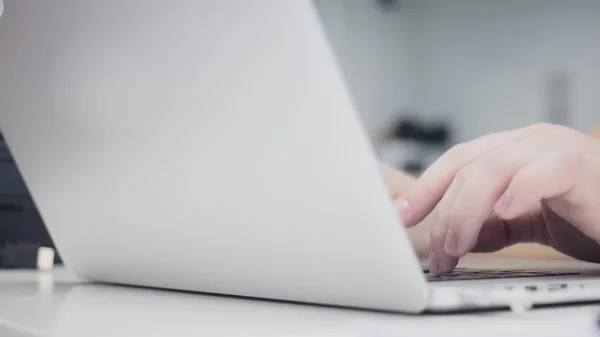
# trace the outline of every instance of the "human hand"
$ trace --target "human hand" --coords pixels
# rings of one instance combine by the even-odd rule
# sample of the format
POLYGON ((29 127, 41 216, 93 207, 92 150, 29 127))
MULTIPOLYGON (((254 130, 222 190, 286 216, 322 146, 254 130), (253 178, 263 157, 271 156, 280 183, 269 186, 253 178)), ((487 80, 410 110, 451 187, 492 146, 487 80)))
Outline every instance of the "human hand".
MULTIPOLYGON (((380 167, 382 173, 390 195, 390 198, 396 203, 397 207, 401 204, 402 199, 401 198, 411 187, 416 182, 416 178, 406 173, 382 163, 380 167)), ((431 222, 429 218, 427 218, 416 225, 411 226, 408 230, 408 234, 411 240, 413 247, 419 257, 425 256, 426 257, 429 252, 429 240, 430 226, 431 222)))
POLYGON ((401 214, 406 226, 411 227, 422 221, 426 216, 431 215, 429 267, 433 273, 450 272, 456 265, 459 258, 472 251, 491 252, 521 242, 535 242, 550 246, 565 254, 581 260, 600 262, 600 143, 592 138, 566 127, 544 124, 540 124, 520 129, 488 135, 454 147, 438 159, 404 194, 401 206, 401 214))

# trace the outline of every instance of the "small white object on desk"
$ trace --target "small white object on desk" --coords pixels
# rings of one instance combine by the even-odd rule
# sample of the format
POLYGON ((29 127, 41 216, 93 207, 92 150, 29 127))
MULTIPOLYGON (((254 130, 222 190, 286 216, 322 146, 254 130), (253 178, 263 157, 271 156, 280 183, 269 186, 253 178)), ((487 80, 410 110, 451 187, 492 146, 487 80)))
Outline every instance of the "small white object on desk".
POLYGON ((55 251, 53 248, 45 247, 41 247, 38 249, 37 260, 37 268, 40 270, 50 270, 54 267, 55 251))

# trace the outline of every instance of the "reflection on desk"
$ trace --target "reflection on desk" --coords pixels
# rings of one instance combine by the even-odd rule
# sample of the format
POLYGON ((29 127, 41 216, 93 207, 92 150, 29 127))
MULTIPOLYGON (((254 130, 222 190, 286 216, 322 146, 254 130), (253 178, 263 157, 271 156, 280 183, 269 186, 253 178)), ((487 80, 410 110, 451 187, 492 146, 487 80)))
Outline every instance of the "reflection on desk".
POLYGON ((50 273, 27 271, 0 271, 0 326, 35 336, 54 336, 69 337, 92 336, 239 336, 243 335, 260 336, 396 336, 406 334, 424 336, 447 336, 450 331, 452 335, 481 337, 482 333, 496 332, 519 336, 543 335, 548 336, 559 335, 557 328, 565 328, 579 336, 596 336, 600 333, 595 322, 596 306, 538 310, 518 317, 507 311, 450 315, 420 315, 416 316, 256 300, 200 294, 89 283, 78 280, 65 270, 60 269, 50 273))

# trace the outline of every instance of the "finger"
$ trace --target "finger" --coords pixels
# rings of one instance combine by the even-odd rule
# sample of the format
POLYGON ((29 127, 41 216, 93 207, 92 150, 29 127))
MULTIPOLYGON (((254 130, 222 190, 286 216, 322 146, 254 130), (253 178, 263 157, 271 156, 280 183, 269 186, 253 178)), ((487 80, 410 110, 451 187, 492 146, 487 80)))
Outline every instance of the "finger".
POLYGON ((600 227, 593 225, 599 214, 600 197, 596 191, 600 183, 600 161, 595 157, 579 153, 559 153, 555 152, 532 162, 520 170, 513 178, 511 182, 495 206, 496 213, 504 219, 512 219, 529 207, 545 199, 549 207, 560 216, 570 222, 585 234, 597 240, 600 239, 600 227))
POLYGON ((462 257, 473 249, 477 241, 481 229, 484 222, 492 217, 495 205, 511 181, 514 175, 525 165, 539 155, 534 146, 527 141, 523 141, 506 146, 478 159, 460 171, 455 178, 456 183, 460 186, 454 200, 448 200, 452 205, 446 218, 448 229, 444 246, 447 253, 456 257, 462 257))
MULTIPOLYGON (((484 157, 463 168, 455 177, 448 191, 439 203, 436 220, 432 229, 431 242, 434 258, 440 272, 450 272, 455 266, 459 258, 465 255, 473 249, 478 241, 483 224, 492 217, 494 205, 511 180, 512 176, 517 169, 508 169, 504 166, 494 164, 484 157)), ((489 224, 494 225, 497 234, 503 234, 503 236, 497 237, 495 245, 505 246, 509 239, 505 236, 506 230, 502 221, 498 221, 489 224)), ((504 155, 492 156, 501 160, 511 160, 504 155)), ((514 163, 508 166, 517 167, 514 163)))
POLYGON ((460 191, 460 185, 453 182, 438 205, 436 206, 430 232, 430 244, 429 265, 430 271, 434 274, 452 271, 451 270, 458 264, 458 259, 455 257, 447 254, 444 247, 445 240, 448 228, 446 218, 452 206, 451 202, 460 191))
POLYGON ((452 205, 449 209, 446 218, 447 234, 444 240, 444 250, 450 255, 457 257, 462 257, 474 247, 484 222, 492 216, 495 204, 506 187, 510 183, 513 173, 509 170, 489 164, 487 160, 478 160, 460 171, 455 180, 460 187, 454 199, 448 201, 452 205))
POLYGON ((431 165, 411 187, 403 197, 401 216, 406 226, 413 226, 421 221, 435 206, 441 199, 452 182, 454 177, 461 169, 486 153, 493 150, 529 137, 536 129, 528 126, 528 128, 520 129, 501 133, 491 134, 467 143, 455 146, 443 155, 431 165))
POLYGON ((436 210, 434 210, 417 225, 406 229, 415 250, 419 257, 426 256, 431 252, 430 245, 430 239, 431 227, 433 223, 436 212, 436 210))
POLYGON ((539 146, 529 138, 497 149, 477 159, 459 171, 452 182, 458 186, 459 192, 453 195, 453 200, 446 194, 441 201, 452 206, 440 208, 449 213, 443 217, 447 222, 438 225, 447 227, 444 246, 446 253, 455 257, 461 257, 471 251, 475 245, 484 222, 492 217, 494 211, 494 207, 501 195, 509 184, 515 173, 528 163, 540 155, 539 146))
POLYGON ((414 177, 406 173, 399 171, 392 167, 384 163, 380 163, 380 167, 382 174, 384 180, 389 192, 392 199, 397 199, 403 191, 406 191, 415 181, 414 177))

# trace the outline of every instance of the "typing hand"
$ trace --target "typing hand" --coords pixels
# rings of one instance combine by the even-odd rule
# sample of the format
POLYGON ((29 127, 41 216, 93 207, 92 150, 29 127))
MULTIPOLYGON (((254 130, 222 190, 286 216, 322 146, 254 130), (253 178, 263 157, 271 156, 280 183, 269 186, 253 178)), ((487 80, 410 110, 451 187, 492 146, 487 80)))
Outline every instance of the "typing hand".
POLYGON ((541 124, 506 132, 491 134, 456 146, 439 158, 403 195, 400 212, 406 226, 411 227, 422 221, 425 217, 431 215, 429 266, 433 273, 450 272, 456 265, 459 258, 472 251, 491 252, 521 242, 535 242, 550 246, 563 253, 582 260, 600 262, 600 198, 600 143, 592 138, 569 128, 553 125, 541 124))
MULTIPOLYGON (((380 167, 391 197, 398 207, 402 201, 401 196, 409 190, 416 181, 416 178, 404 172, 395 169, 385 164, 381 164, 380 167)), ((428 217, 417 225, 413 225, 408 229, 408 233, 413 245, 414 249, 419 256, 427 256, 430 250, 429 243, 429 236, 431 221, 428 217)))

